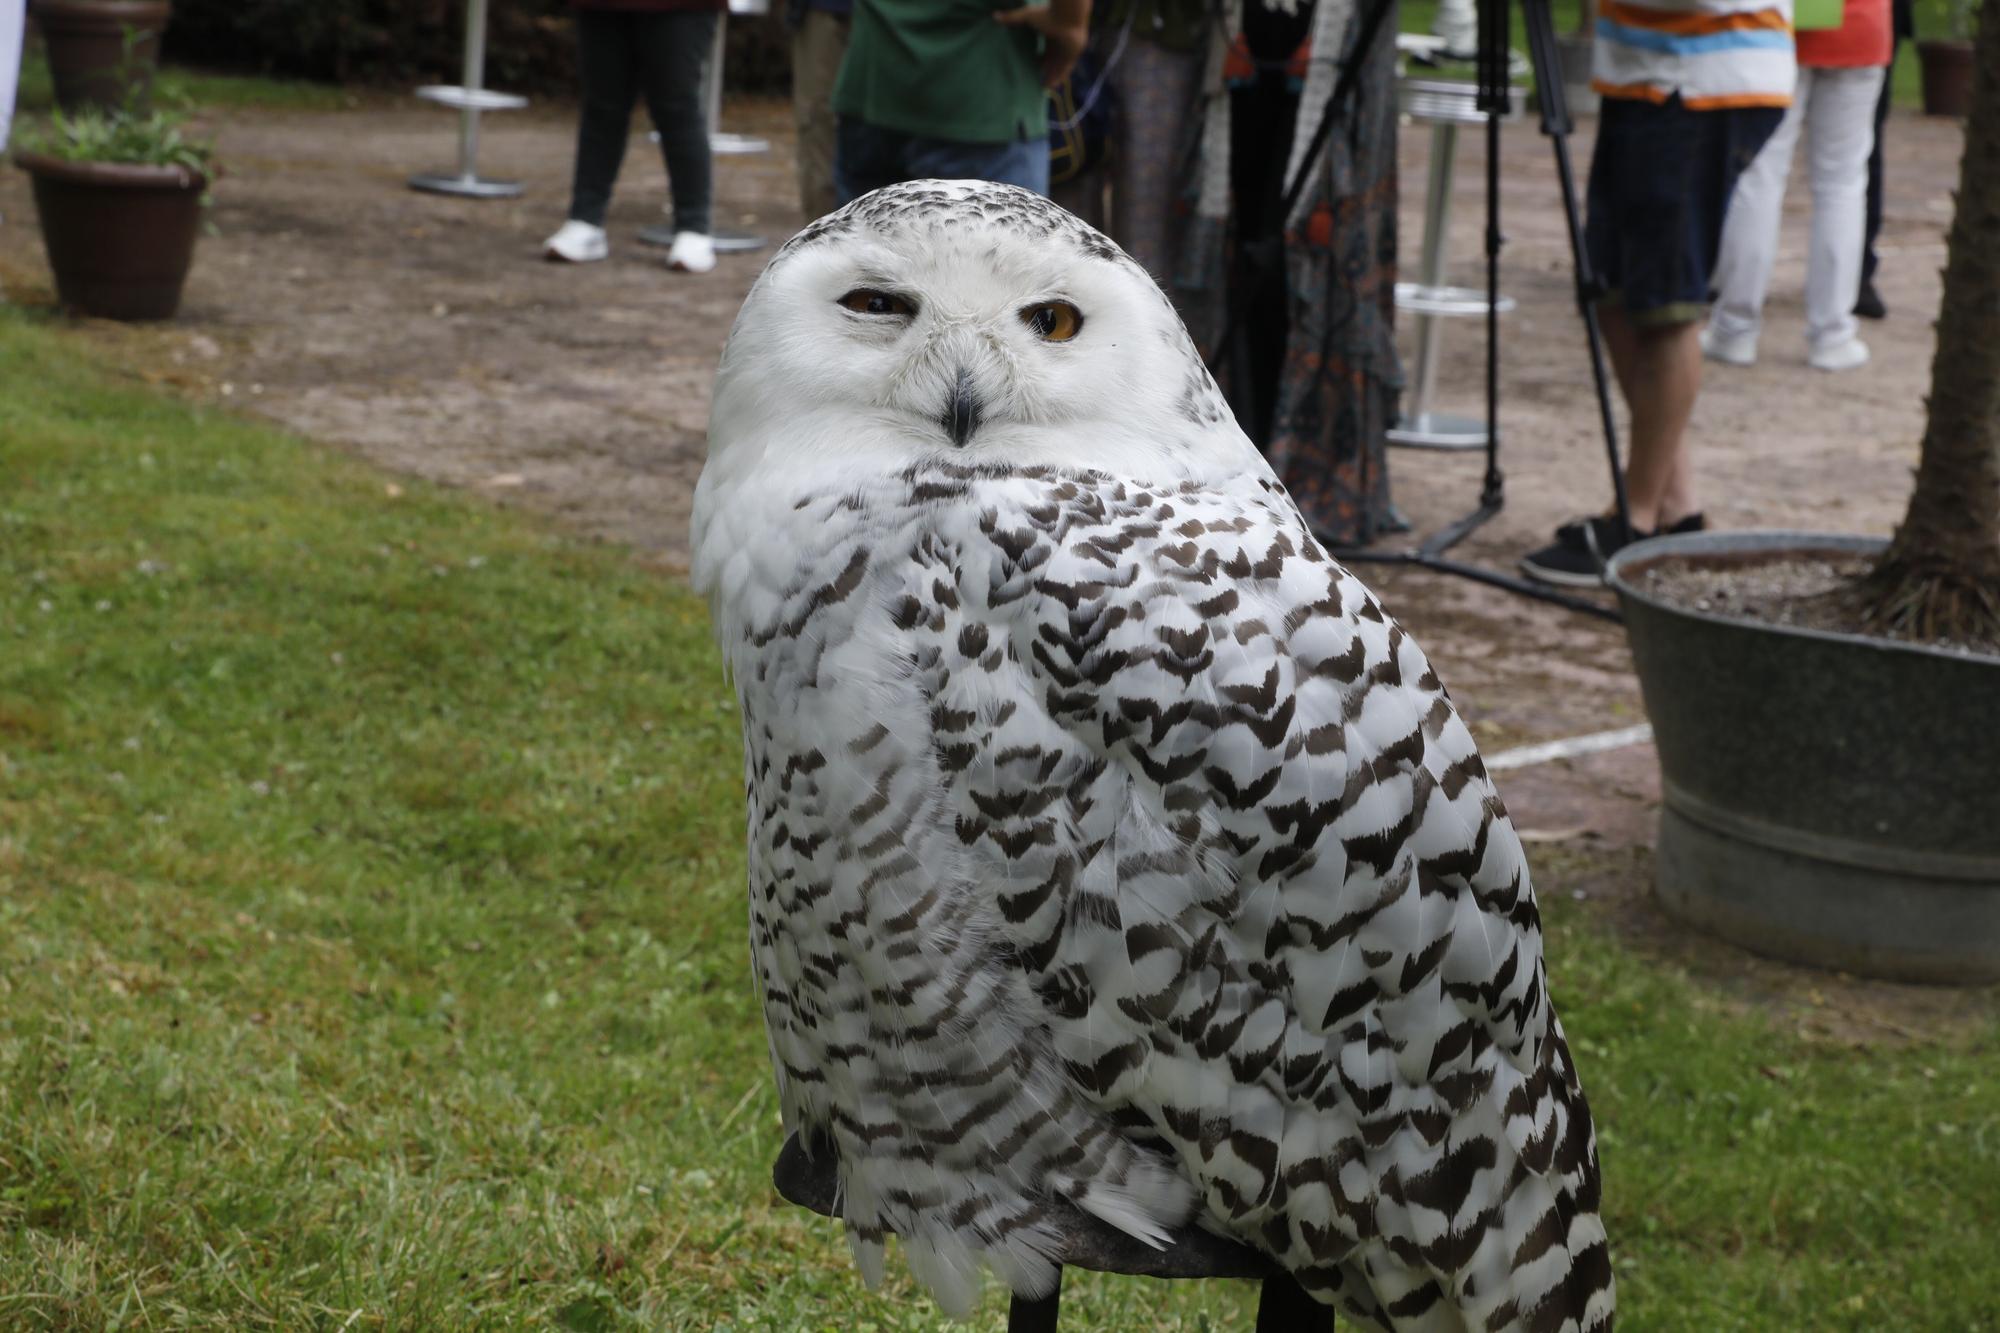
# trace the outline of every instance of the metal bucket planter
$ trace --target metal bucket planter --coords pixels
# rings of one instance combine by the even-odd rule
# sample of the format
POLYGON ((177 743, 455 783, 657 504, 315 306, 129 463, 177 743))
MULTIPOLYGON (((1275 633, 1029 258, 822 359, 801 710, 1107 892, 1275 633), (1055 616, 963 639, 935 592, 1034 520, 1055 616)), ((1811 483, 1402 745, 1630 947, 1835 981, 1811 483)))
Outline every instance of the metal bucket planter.
POLYGON ((15 160, 31 177, 46 249, 62 304, 80 313, 121 320, 167 319, 177 311, 199 230, 208 177, 185 168, 68 161, 22 151, 15 160))
POLYGON ((2000 980, 2000 658, 1979 658, 1857 636, 1767 625, 1670 605, 1643 591, 1644 571, 1663 563, 1754 563, 1780 552, 1847 556, 1879 553, 1881 540, 1798 533, 1704 533, 1650 540, 1624 549, 1610 562, 1606 579, 1619 596, 1661 764, 1663 796, 1657 860, 1657 892, 1668 913, 1758 952, 1879 978, 1956 983, 2000 980))
POLYGON ((31 0, 30 11, 44 35, 57 103, 66 112, 96 105, 108 109, 144 107, 157 64, 160 41, 172 9, 167 0, 31 0))

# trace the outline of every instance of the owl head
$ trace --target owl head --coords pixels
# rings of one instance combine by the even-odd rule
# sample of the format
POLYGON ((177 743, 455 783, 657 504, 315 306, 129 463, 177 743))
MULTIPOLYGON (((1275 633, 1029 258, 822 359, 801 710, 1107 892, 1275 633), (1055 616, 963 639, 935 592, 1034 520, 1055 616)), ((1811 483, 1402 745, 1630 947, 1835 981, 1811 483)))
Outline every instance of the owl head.
POLYGON ((708 471, 904 470, 926 461, 1099 470, 1164 482, 1246 466, 1255 458, 1169 301, 1139 265, 1101 234, 1045 198, 1017 187, 977 181, 920 180, 871 192, 801 231, 775 255, 742 306, 722 361, 714 399, 708 471))

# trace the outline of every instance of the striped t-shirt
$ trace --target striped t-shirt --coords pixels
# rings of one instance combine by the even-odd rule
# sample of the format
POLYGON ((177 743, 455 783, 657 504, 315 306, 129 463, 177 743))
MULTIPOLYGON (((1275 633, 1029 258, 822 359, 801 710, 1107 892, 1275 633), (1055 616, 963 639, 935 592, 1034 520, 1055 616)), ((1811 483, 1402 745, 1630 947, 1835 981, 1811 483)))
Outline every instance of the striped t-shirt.
POLYGON ((1602 96, 1663 102, 1678 92, 1686 106, 1697 109, 1789 105, 1796 78, 1791 0, 1601 0, 1593 48, 1593 85, 1602 96))

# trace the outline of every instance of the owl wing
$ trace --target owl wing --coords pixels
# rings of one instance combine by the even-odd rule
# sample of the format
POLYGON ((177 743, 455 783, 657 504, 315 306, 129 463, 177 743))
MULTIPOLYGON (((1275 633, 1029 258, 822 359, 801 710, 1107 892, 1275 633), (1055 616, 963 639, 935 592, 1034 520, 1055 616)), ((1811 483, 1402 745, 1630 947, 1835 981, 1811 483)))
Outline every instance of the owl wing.
POLYGON ((1538 914, 1522 849, 1467 730, 1418 646, 1314 540, 1274 479, 1255 477, 1223 489, 1191 484, 1164 491, 1069 478, 998 487, 958 575, 981 620, 962 666, 992 683, 983 706, 944 711, 939 738, 961 841, 987 856, 1001 927, 1042 1005, 1069 1077, 1084 1096, 1172 1155, 1201 1192, 1207 1224, 1264 1248, 1322 1298, 1381 1328, 1609 1328, 1614 1305, 1591 1121, 1545 987, 1538 914))

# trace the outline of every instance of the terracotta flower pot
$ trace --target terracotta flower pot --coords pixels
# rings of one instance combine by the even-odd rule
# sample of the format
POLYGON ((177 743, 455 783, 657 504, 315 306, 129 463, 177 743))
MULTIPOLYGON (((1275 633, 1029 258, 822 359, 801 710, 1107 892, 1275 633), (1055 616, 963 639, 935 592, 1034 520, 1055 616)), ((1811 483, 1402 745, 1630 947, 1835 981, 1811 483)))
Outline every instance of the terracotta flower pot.
POLYGON ((122 320, 169 319, 178 308, 199 229, 208 176, 177 167, 72 162, 21 151, 15 161, 30 174, 46 249, 62 304, 81 313, 122 320))
POLYGON ((1928 115, 1966 117, 1970 108, 1974 68, 1972 43, 1964 40, 1925 39, 1917 42, 1921 71, 1921 87, 1924 113, 1928 115))
POLYGON ((161 39, 171 12, 170 0, 30 0, 29 11, 44 34, 57 102, 65 112, 90 106, 142 108, 149 96, 161 39))

